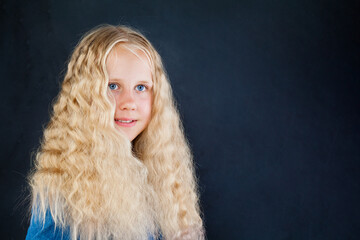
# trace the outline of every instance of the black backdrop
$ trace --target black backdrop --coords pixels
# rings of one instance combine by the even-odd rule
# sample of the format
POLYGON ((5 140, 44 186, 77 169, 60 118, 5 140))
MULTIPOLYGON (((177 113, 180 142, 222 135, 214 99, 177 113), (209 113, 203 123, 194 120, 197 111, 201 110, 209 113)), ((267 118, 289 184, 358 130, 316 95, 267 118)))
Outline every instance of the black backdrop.
POLYGON ((201 199, 208 239, 360 239, 360 190, 359 173, 360 167, 359 56, 359 4, 342 1, 316 1, 312 0, 270 1, 253 0, 241 1, 139 1, 80 0, 72 1, 8 1, 0 1, 1 42, 0 47, 1 106, 1 239, 24 239, 28 225, 26 214, 26 177, 30 168, 30 154, 38 146, 43 126, 47 123, 52 99, 56 96, 66 67, 65 62, 82 34, 100 23, 127 24, 139 29, 150 39, 163 57, 174 91, 197 166, 201 193, 201 199))

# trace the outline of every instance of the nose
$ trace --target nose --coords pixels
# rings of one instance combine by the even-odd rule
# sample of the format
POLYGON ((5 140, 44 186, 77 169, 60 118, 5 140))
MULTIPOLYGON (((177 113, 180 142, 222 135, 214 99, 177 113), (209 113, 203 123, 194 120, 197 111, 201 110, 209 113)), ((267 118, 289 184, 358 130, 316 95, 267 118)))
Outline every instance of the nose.
POLYGON ((117 104, 120 110, 136 110, 136 103, 133 95, 131 91, 123 91, 122 94, 121 93, 118 100, 118 104, 117 104))

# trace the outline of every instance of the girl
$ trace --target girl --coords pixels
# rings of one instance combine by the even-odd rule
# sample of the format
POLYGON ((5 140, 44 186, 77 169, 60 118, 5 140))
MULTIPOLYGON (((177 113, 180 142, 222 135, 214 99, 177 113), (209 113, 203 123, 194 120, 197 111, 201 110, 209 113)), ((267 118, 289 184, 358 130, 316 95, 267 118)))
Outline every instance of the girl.
POLYGON ((159 55, 147 39, 138 32, 128 27, 107 25, 98 27, 85 35, 75 49, 70 60, 61 91, 53 107, 53 113, 50 121, 44 132, 44 136, 36 157, 34 170, 29 177, 32 195, 32 218, 26 239, 200 239, 204 239, 203 226, 199 208, 197 187, 192 158, 173 99, 171 88, 159 55))

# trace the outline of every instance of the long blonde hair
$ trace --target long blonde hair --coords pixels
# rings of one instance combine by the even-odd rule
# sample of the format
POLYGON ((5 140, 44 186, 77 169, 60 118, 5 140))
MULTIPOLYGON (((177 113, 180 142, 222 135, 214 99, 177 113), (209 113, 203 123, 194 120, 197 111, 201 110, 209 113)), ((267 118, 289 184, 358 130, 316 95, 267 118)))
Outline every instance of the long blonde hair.
POLYGON ((180 118, 175 106, 171 88, 159 55, 149 41, 139 32, 124 26, 102 25, 85 34, 73 52, 59 95, 53 106, 53 111, 50 121, 45 130, 41 145, 36 155, 35 166, 29 177, 32 193, 33 211, 42 221, 49 210, 57 227, 65 228, 69 226, 72 239, 146 239, 150 235, 156 237, 160 230, 165 239, 181 239, 187 237, 194 239, 203 238, 203 225, 200 212, 197 186, 191 153, 184 135, 180 118), (110 51, 117 44, 122 44, 128 47, 142 50, 150 60, 153 79, 153 95, 152 118, 148 126, 132 143, 119 131, 114 126, 115 106, 108 92, 108 79, 105 62, 110 51))

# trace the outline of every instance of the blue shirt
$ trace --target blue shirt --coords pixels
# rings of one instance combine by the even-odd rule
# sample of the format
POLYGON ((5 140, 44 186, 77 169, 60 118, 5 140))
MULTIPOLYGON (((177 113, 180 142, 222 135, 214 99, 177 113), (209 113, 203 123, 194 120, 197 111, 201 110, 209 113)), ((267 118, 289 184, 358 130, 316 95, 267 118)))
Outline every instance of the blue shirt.
MULTIPOLYGON (((70 232, 69 228, 63 229, 59 227, 55 228, 55 224, 51 215, 50 211, 47 211, 46 213, 44 226, 42 221, 34 214, 32 214, 29 228, 28 229, 27 235, 25 240, 47 240, 51 239, 62 240, 69 240, 71 239, 70 232)), ((146 240, 153 240, 155 239, 151 236, 146 240)), ((161 240, 162 238, 161 233, 159 239, 157 240, 161 240)))
POLYGON ((47 211, 46 213, 44 225, 43 222, 34 214, 32 214, 29 228, 27 233, 26 240, 38 240, 55 239, 70 240, 70 232, 68 228, 64 229, 57 227, 55 229, 55 224, 51 215, 50 211, 47 211))

